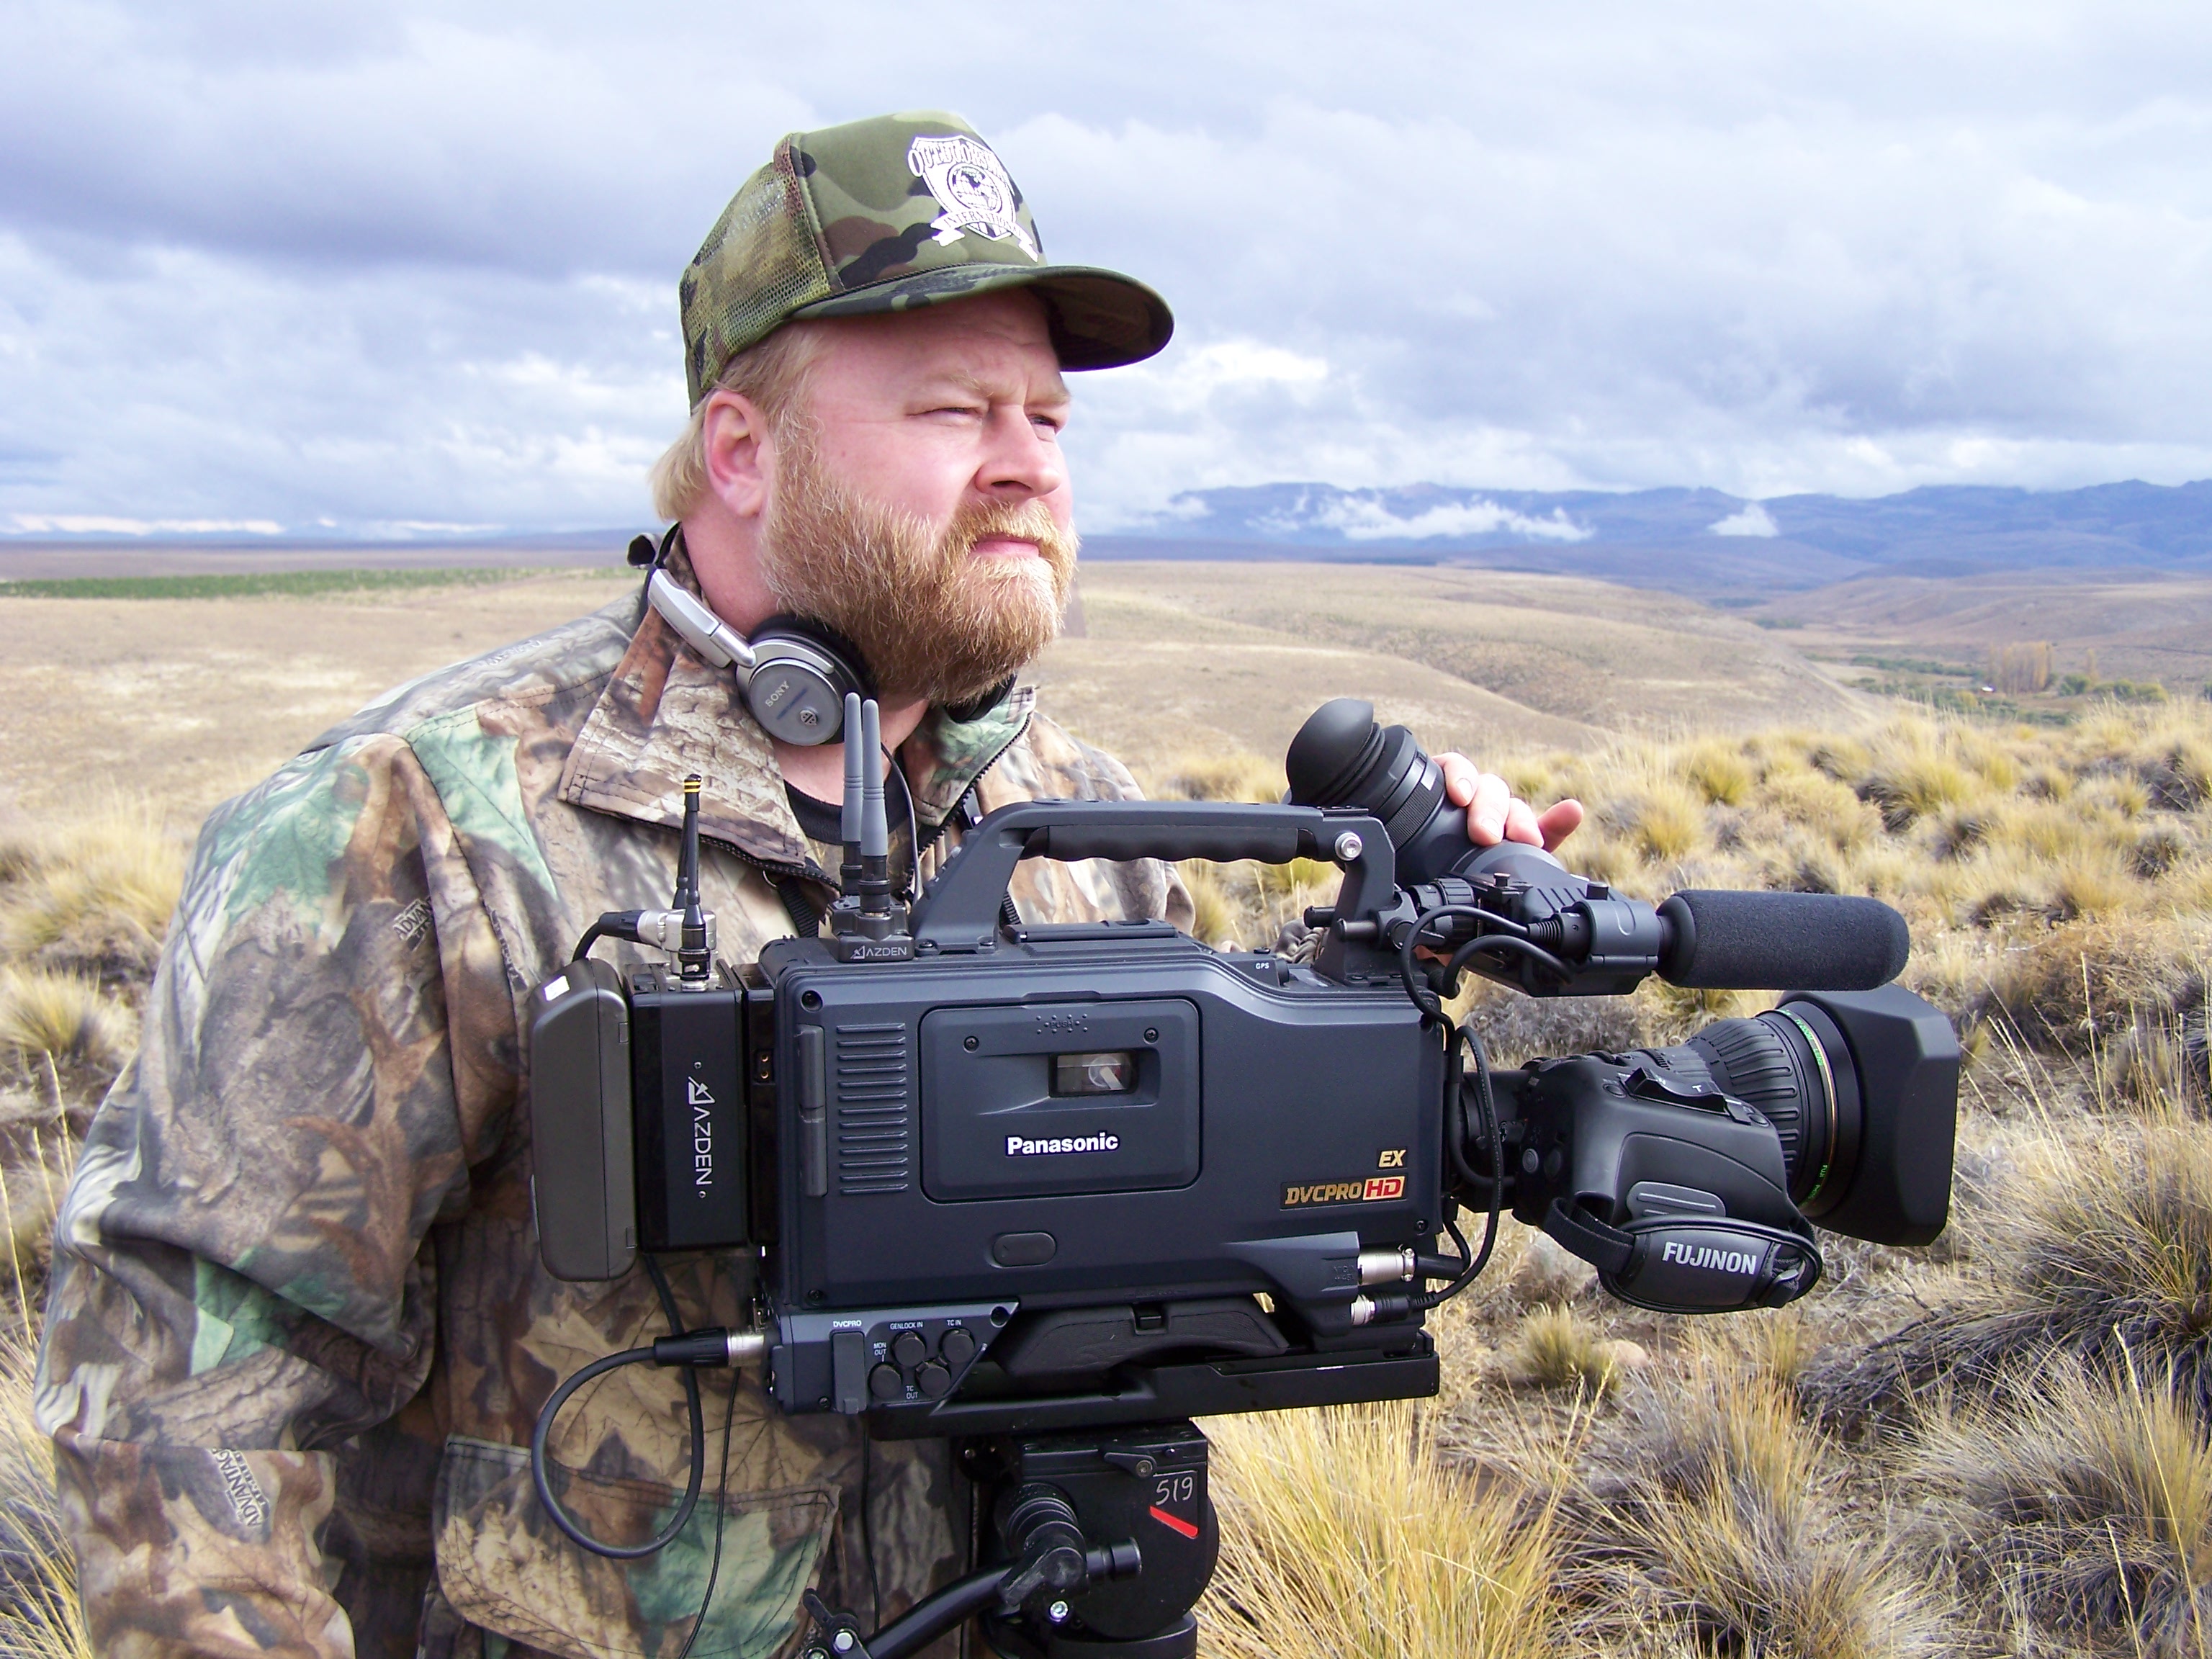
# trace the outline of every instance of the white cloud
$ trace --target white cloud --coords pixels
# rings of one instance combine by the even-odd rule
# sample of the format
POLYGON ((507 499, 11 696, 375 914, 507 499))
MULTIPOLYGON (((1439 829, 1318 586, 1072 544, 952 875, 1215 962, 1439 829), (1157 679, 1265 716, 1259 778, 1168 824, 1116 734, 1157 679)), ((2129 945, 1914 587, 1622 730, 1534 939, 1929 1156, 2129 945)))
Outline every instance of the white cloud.
POLYGON ((283 534, 286 526, 272 520, 165 519, 150 520, 99 515, 71 514, 46 515, 16 514, 11 515, 13 534, 112 535, 142 537, 158 534, 193 536, 232 533, 272 537, 283 534))
POLYGON ((1198 402, 1220 392, 1318 387, 1328 379, 1328 365, 1323 359, 1247 339, 1231 338, 1138 365, 1131 373, 1157 376, 1171 393, 1198 402))
POLYGON ((1561 508, 1540 518, 1526 515, 1487 501, 1437 505, 1408 519, 1394 515, 1381 501, 1353 496, 1333 501, 1315 515, 1315 522, 1337 529, 1353 541, 1483 536, 1504 532, 1529 539, 1571 543, 1588 539, 1595 532, 1573 523, 1561 508))
POLYGON ((558 0, 372 0, 328 9, 243 0, 20 0, 0 15, 0 517, 618 526, 646 513, 641 471, 683 416, 674 278, 728 195, 783 131, 917 104, 963 108, 1007 156, 1055 258, 1119 265, 1158 286, 1178 311, 1178 341, 1155 365, 1079 380, 1073 455, 1086 528, 1142 521, 1184 489, 1306 477, 1357 489, 1429 480, 1471 489, 1707 483, 1745 497, 1959 481, 2045 484, 2212 476, 2212 11, 2125 0, 1650 7, 1610 0, 1570 10, 1412 1, 1383 15, 1287 0, 1256 30, 1245 8, 1139 0, 1110 10, 978 0, 957 26, 905 3, 852 0, 832 44, 809 15, 558 0))
POLYGON ((1761 503, 1749 502, 1736 513, 1723 518, 1708 526, 1709 533, 1726 537, 1772 538, 1779 533, 1778 527, 1771 515, 1761 503))

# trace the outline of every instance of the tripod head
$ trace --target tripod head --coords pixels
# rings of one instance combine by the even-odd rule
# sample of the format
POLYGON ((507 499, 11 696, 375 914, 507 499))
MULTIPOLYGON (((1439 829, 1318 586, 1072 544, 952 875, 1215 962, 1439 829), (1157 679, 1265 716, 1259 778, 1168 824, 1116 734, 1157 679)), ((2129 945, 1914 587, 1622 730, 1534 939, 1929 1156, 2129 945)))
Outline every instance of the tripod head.
POLYGON ((1187 1419, 1112 1432, 988 1439, 962 1443, 959 1460, 991 1517, 984 1567, 919 1602, 902 1620, 864 1637, 855 1620, 808 1599, 817 1630, 805 1659, 902 1659, 970 1618, 981 1617, 994 1648, 1014 1659, 1192 1659, 1197 1650, 1197 1622, 1191 1610, 1210 1579, 1218 1552, 1218 1525, 1207 1491, 1207 1443, 1187 1419))

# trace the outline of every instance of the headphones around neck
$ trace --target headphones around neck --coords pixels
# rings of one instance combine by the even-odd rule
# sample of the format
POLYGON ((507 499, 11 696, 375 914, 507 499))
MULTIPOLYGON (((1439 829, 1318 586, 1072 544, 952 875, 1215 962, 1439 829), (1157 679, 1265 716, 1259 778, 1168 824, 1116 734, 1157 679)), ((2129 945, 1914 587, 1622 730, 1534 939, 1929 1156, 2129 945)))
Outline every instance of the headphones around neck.
POLYGON ((859 653, 850 643, 821 624, 788 614, 770 617, 747 641, 661 568, 680 529, 672 526, 655 548, 651 538, 641 534, 629 545, 630 563, 649 566, 646 595, 652 608, 712 666, 730 668, 751 717, 774 738, 793 745, 811 746, 836 741, 842 735, 845 697, 849 692, 868 699, 876 692, 859 653))

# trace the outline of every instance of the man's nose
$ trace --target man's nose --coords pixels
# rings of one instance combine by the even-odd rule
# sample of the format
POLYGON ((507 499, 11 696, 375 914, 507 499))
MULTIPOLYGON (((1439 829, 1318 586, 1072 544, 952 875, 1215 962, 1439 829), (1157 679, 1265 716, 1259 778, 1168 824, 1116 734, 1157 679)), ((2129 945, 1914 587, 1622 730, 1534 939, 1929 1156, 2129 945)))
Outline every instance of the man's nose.
POLYGON ((976 477, 977 486, 987 494, 1000 499, 1019 501, 1050 495, 1062 487, 1066 478, 1064 459, 1049 433, 1041 431, 1023 408, 1004 407, 994 410, 987 427, 987 450, 976 477))

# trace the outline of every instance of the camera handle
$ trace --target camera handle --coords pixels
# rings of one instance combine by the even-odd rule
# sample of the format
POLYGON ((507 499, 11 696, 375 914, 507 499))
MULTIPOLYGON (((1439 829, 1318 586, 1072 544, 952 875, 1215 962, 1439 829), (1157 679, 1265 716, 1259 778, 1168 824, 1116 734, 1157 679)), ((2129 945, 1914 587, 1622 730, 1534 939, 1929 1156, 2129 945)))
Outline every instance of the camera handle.
POLYGON ((914 908, 910 926, 917 952, 972 952, 995 945, 1003 899, 1016 867, 1023 858, 1252 860, 1279 865, 1303 857, 1337 863, 1346 872, 1335 913, 1347 921, 1374 920, 1395 897, 1395 854, 1381 823, 1364 810, 1206 802, 1038 800, 1014 804, 992 812, 973 829, 914 908))

